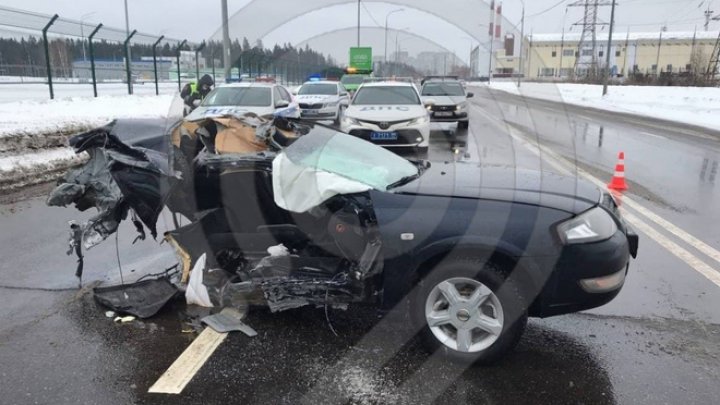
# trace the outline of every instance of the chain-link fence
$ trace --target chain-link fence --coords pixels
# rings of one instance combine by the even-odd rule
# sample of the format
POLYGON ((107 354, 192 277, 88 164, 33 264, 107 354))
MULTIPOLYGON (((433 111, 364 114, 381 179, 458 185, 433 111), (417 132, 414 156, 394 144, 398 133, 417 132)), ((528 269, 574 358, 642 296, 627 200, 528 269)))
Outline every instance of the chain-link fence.
POLYGON ((198 45, 162 36, 132 31, 129 36, 125 30, 105 26, 84 18, 77 20, 8 8, 0 6, 0 82, 7 88, 19 83, 23 84, 23 98, 43 98, 59 96, 80 96, 122 94, 157 94, 177 91, 183 79, 194 78, 199 64, 192 49, 198 45))

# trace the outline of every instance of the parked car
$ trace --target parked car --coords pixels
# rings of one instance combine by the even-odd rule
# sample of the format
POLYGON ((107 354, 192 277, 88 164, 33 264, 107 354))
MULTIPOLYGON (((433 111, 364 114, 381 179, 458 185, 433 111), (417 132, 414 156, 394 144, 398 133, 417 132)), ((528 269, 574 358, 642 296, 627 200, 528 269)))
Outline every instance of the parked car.
POLYGON ((421 95, 423 100, 426 104, 430 104, 429 108, 432 122, 456 122, 461 129, 467 129, 469 126, 469 111, 467 99, 472 98, 474 94, 466 91, 464 86, 459 80, 443 78, 431 78, 423 81, 421 95))
POLYGON ((358 302, 375 303, 383 309, 403 308, 429 348, 456 360, 488 363, 497 360, 514 347, 523 332, 528 316, 545 317, 586 310, 609 302, 621 291, 631 260, 638 252, 638 237, 624 221, 612 196, 582 180, 506 167, 407 160, 373 144, 315 123, 275 119, 275 127, 253 116, 246 119, 230 116, 199 121, 196 133, 172 131, 173 168, 164 154, 123 144, 109 126, 75 137, 70 142, 77 152, 90 151, 91 161, 69 173, 49 198, 50 205, 97 206, 101 213, 74 229, 71 246, 91 247, 114 233, 119 222, 132 210, 152 233, 163 207, 191 219, 192 223, 169 232, 165 238, 177 251, 184 284, 193 273, 201 270, 213 305, 222 306, 236 303, 266 305, 274 312, 305 306, 345 305, 358 302))
POLYGON ((285 87, 272 83, 253 83, 239 82, 218 86, 207 95, 198 108, 187 116, 188 121, 193 121, 212 116, 231 115, 241 115, 247 113, 252 113, 262 116, 272 116, 277 110, 292 108, 297 110, 295 116, 299 117, 299 107, 285 87))
POLYGON ((348 107, 350 98, 348 92, 341 83, 330 81, 311 81, 304 83, 298 91, 296 99, 299 105, 302 118, 312 120, 332 120, 335 124, 339 125, 344 110, 348 107))
POLYGON ((416 87, 410 82, 392 81, 370 82, 361 85, 352 100, 341 121, 341 131, 388 148, 414 148, 422 155, 427 153, 429 147, 430 125, 430 118, 426 107, 422 103, 416 87))

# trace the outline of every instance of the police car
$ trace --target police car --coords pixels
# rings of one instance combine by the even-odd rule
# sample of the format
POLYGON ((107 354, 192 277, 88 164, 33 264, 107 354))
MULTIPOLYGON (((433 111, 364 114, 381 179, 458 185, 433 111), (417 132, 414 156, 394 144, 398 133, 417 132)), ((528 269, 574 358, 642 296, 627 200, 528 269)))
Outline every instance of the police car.
POLYGON ((410 82, 390 81, 381 81, 370 83, 365 83, 360 86, 352 100, 341 121, 341 131, 388 148, 405 147, 414 147, 421 153, 426 153, 429 147, 430 125, 430 117, 428 111, 421 101, 419 93, 414 85, 410 82))
POLYGON ((431 118, 432 122, 457 122, 459 128, 466 129, 469 127, 468 104, 467 99, 473 97, 473 93, 466 92, 462 83, 454 77, 427 77, 423 82, 421 94, 422 99, 426 104, 430 104, 431 118))
POLYGON ((272 83, 245 83, 241 82, 223 85, 216 88, 208 94, 200 105, 190 114, 185 119, 189 121, 195 121, 214 116, 233 115, 242 115, 248 113, 254 113, 260 116, 270 116, 280 110, 289 110, 288 116, 299 117, 299 107, 287 89, 280 85, 272 83))
POLYGON ((298 91, 296 99, 299 105, 301 112, 301 117, 305 119, 316 120, 331 120, 339 124, 342 113, 349 104, 349 93, 340 82, 312 80, 302 85, 298 91))

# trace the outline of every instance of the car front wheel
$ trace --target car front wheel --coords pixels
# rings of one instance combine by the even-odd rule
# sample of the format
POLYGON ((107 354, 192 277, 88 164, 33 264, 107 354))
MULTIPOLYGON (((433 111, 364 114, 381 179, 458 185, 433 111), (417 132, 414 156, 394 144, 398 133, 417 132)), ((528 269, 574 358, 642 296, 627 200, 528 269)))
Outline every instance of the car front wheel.
POLYGON ((506 277, 496 266, 471 259, 464 259, 448 264, 440 265, 429 274, 421 283, 418 294, 411 307, 413 318, 418 326, 422 325, 422 337, 427 348, 432 352, 440 351, 451 360, 467 363, 489 364, 495 362, 516 346, 523 332, 527 321, 527 313, 523 298, 514 282, 506 277))

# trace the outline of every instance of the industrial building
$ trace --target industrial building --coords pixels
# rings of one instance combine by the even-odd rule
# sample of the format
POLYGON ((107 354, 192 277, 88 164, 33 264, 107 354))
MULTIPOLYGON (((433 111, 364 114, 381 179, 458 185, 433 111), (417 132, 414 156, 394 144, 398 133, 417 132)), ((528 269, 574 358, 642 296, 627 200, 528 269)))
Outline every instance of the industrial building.
MULTIPOLYGON (((659 31, 657 32, 614 33, 610 54, 610 68, 614 76, 628 76, 634 74, 642 74, 655 75, 665 73, 681 74, 690 71, 705 72, 719 36, 718 31, 676 32, 659 31)), ((591 44, 587 43, 579 50, 580 32, 529 35, 525 38, 521 70, 518 46, 512 45, 498 49, 494 53, 493 73, 500 76, 517 74, 523 71, 525 77, 532 79, 556 79, 570 77, 575 69, 577 59, 581 51, 586 58, 592 51, 591 44)), ((596 43, 598 69, 606 69, 606 52, 608 37, 607 33, 598 33, 596 43)), ((577 76, 583 76, 585 72, 579 71, 577 76)))

